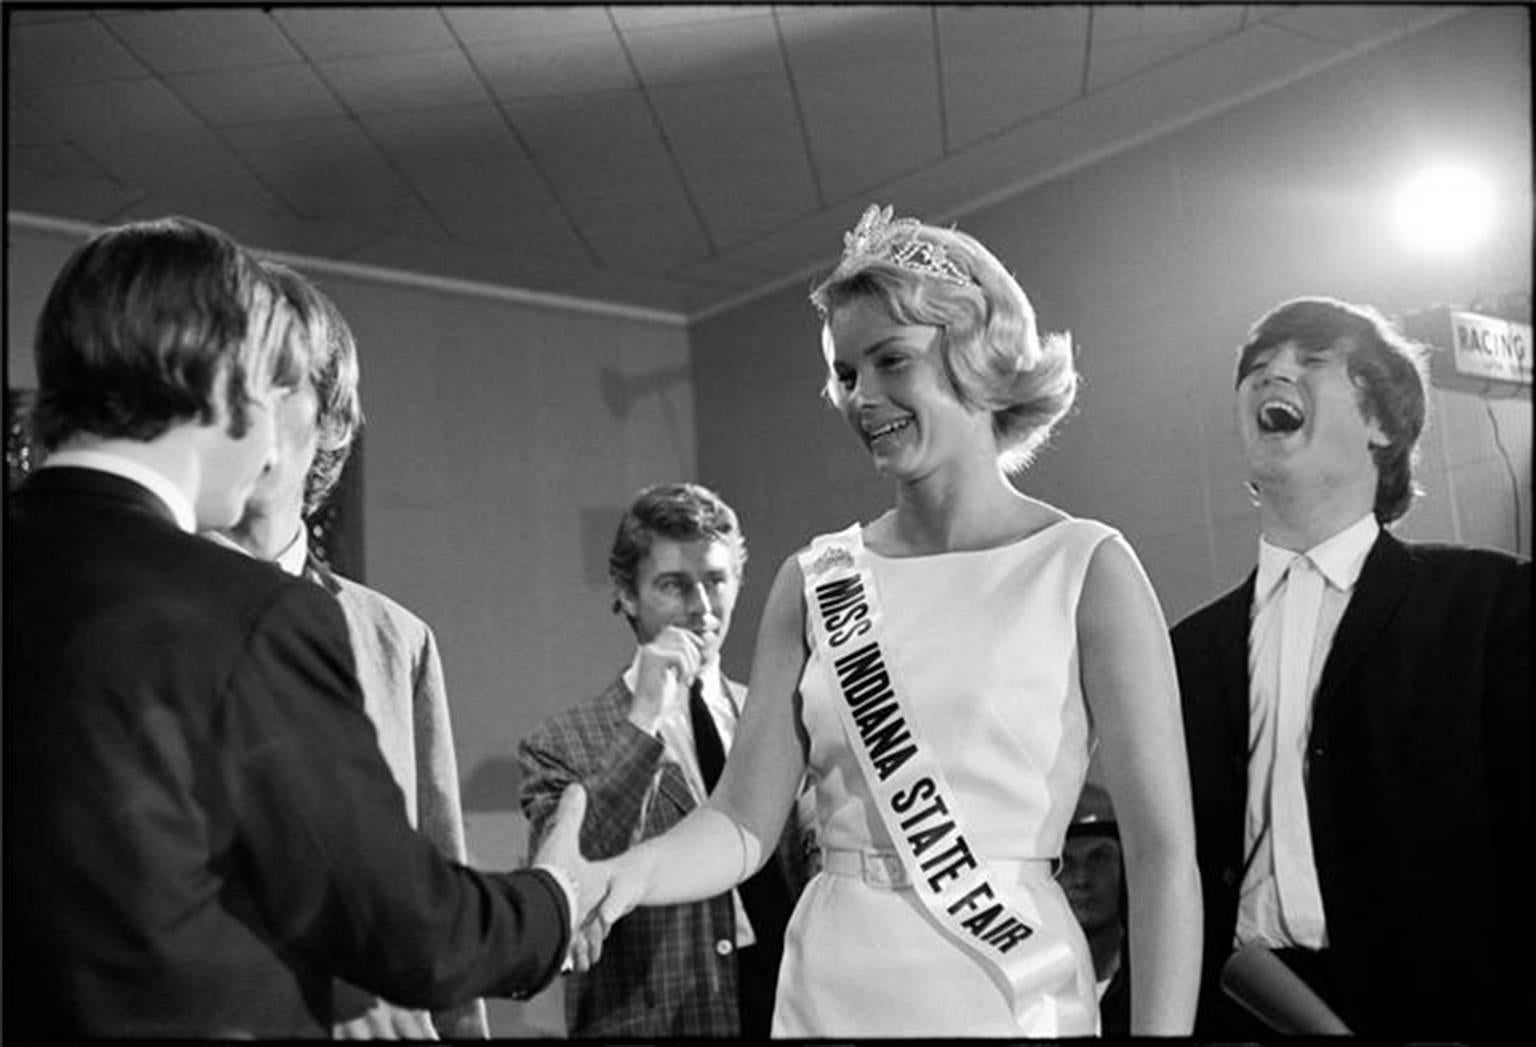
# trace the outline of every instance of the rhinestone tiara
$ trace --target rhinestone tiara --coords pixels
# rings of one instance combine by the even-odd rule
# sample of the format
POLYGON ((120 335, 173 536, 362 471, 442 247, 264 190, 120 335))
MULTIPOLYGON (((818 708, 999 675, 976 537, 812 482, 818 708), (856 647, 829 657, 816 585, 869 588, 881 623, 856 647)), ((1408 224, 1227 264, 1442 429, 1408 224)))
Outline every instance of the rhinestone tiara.
POLYGON ((975 280, 949 257, 943 246, 920 237, 921 223, 913 218, 893 218, 893 207, 871 204, 851 231, 844 234, 844 251, 834 276, 848 272, 859 262, 869 260, 880 261, 919 275, 936 278, 960 286, 977 286, 975 280))

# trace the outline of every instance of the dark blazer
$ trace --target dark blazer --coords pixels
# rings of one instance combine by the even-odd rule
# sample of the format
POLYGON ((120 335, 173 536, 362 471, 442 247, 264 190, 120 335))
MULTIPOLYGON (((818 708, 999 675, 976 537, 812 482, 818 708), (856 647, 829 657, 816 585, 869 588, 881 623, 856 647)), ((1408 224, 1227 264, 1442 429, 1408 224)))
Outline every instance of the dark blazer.
MULTIPOLYGON (((567 1032, 574 1036, 740 1036, 734 909, 729 893, 699 903, 638 908, 615 924, 592 971, 566 979, 567 1032)), ((549 719, 518 746, 523 777, 521 800, 535 844, 547 829, 547 821, 566 785, 580 781, 589 791, 589 805, 580 841, 588 858, 609 858, 676 825, 696 804, 680 765, 663 757, 663 742, 627 721, 633 694, 618 678, 600 695, 549 719)), ((793 900, 805 882, 803 852, 792 816, 775 859, 793 900)), ((753 920, 760 948, 769 951, 769 970, 777 970, 785 923, 753 920)), ((724 681, 739 704, 746 692, 742 685, 724 681)))
MULTIPOLYGON (((1532 839, 1535 748, 1530 685, 1530 564, 1498 552, 1402 542, 1384 530, 1370 551, 1320 676, 1308 746, 1307 807, 1332 956, 1342 982, 1341 1016, 1356 1032, 1397 1037, 1457 1037, 1527 1023, 1535 936, 1529 864, 1519 857, 1532 839)), ((1231 949, 1242 877, 1249 697, 1247 658, 1254 575, 1243 585, 1181 622, 1172 632, 1184 711, 1205 909, 1205 980, 1197 1032, 1219 1036, 1225 1005, 1214 982, 1231 949)))
POLYGON ((255 1037, 325 1036, 333 1019, 330 980, 336 975, 404 1005, 436 1009, 484 994, 527 995, 557 974, 571 930, 564 891, 543 871, 486 876, 448 861, 412 829, 363 707, 341 610, 325 589, 178 529, 161 502, 135 483, 99 471, 60 467, 37 472, 12 496, 5 539, 5 1025, 7 1035, 255 1037))

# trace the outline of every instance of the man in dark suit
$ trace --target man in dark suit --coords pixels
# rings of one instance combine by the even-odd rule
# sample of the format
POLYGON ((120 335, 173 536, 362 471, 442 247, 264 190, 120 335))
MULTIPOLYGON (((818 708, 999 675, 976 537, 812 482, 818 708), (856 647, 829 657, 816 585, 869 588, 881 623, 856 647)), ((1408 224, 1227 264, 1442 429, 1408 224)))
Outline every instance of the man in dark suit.
POLYGON ((36 330, 38 438, 51 455, 11 498, 5 544, 5 1026, 7 1035, 235 1038, 327 1035, 335 1019, 330 992, 335 975, 406 1005, 440 1008, 484 994, 528 995, 558 973, 574 928, 607 887, 575 850, 581 798, 573 798, 532 871, 485 875, 446 860, 412 829, 363 707, 341 610, 324 589, 195 536, 195 530, 232 526, 273 453, 274 407, 304 372, 304 340, 287 338, 290 312, 256 262, 220 232, 181 218, 118 227, 97 235, 69 259, 50 292, 36 330))
MULTIPOLYGON (((708 795, 723 763, 747 694, 742 686, 723 677, 718 660, 739 590, 747 550, 733 510, 711 491, 695 484, 670 484, 643 490, 621 519, 609 560, 617 612, 623 612, 635 634, 638 647, 628 668, 602 694, 547 721, 519 746, 523 803, 535 842, 545 836, 557 798, 572 782, 585 784, 592 806, 580 837, 588 858, 609 858, 675 825, 708 795)), ((587 973, 566 982, 567 1032, 573 1036, 768 1036, 785 924, 803 881, 803 846, 792 818, 778 857, 737 890, 700 903, 638 909, 613 926, 600 961, 587 973)))
POLYGON ((1216 985, 1223 965, 1236 948, 1269 948, 1354 1032, 1393 1038, 1471 1038, 1529 1021, 1522 999, 1531 981, 1533 928, 1528 874, 1507 843, 1531 840, 1533 786, 1529 563, 1495 551, 1401 542, 1385 529, 1411 505, 1413 454, 1426 417, 1423 350, 1403 339, 1376 311, 1322 297, 1287 302, 1259 321, 1239 353, 1236 418, 1262 526, 1258 567, 1243 584, 1173 629, 1192 775, 1207 941, 1198 1036, 1253 1036, 1244 1014, 1216 985))

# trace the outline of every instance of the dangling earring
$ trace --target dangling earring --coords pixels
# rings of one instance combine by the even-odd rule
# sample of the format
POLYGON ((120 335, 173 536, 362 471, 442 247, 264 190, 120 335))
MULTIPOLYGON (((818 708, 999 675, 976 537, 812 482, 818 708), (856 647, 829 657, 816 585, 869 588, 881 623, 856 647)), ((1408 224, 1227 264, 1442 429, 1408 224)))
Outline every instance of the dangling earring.
POLYGON ((1261 507, 1259 487, 1253 481, 1245 481, 1244 486, 1248 494, 1250 503, 1255 508, 1261 507))

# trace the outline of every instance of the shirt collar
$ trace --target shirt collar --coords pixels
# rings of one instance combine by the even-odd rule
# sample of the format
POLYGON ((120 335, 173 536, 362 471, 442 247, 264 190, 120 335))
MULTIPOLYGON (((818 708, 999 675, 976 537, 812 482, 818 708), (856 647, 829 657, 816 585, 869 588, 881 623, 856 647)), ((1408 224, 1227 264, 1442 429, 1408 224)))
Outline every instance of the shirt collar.
MULTIPOLYGON (((1335 589, 1346 592, 1352 589, 1363 567, 1364 561, 1380 532, 1380 526, 1373 513, 1367 513, 1361 519, 1308 550, 1304 553, 1335 589)), ((1255 605, 1267 600, 1281 580, 1292 561, 1298 554, 1271 544, 1261 536, 1259 542, 1259 556, 1255 589, 1255 605)))
MULTIPOLYGON (((302 576, 308 559, 307 540, 307 529, 301 526, 294 539, 271 561, 286 573, 296 577, 302 576)), ((250 551, 223 532, 217 531, 206 531, 203 536, 217 544, 249 556, 250 551)))
POLYGON ((301 521, 296 534, 287 546, 274 558, 274 562, 286 573, 295 577, 302 576, 308 560, 307 529, 301 521))
POLYGON ((181 489, 162 473, 138 461, 106 451, 79 448, 59 450, 49 454, 41 468, 58 467, 75 467, 91 469, 115 475, 144 487, 157 497, 171 513, 178 527, 186 533, 195 533, 196 519, 192 502, 181 489))

